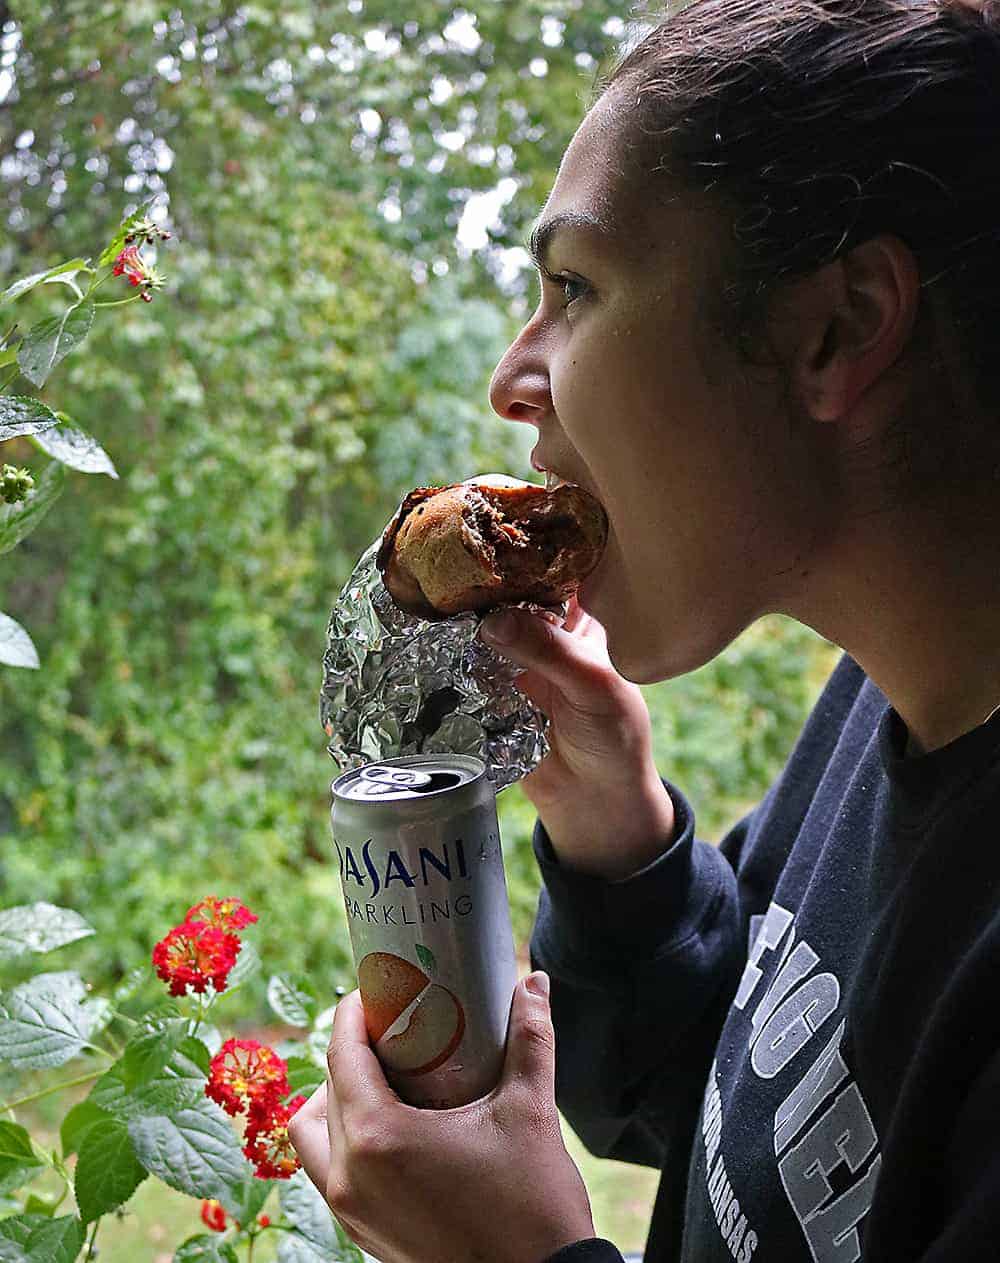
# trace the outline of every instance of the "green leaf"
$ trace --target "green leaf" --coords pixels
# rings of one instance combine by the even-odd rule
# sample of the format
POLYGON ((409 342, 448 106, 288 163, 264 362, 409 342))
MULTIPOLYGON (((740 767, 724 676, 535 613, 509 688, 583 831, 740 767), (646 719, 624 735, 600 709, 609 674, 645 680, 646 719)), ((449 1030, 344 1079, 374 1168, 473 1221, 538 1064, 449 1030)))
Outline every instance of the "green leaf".
POLYGON ((309 1093, 326 1081, 325 1070, 309 1057, 291 1056, 286 1059, 288 1080, 290 1088, 293 1093, 309 1093))
POLYGON ((139 991, 149 974, 145 967, 137 966, 124 975, 118 983, 114 991, 114 999, 116 1004, 122 1004, 133 998, 139 991))
POLYGON ((19 1259, 17 1254, 11 1253, 5 1256, 1 1249, 5 1242, 20 1246, 24 1263, 73 1263, 82 1249, 84 1242, 84 1232, 82 1222, 74 1216, 63 1216, 54 1219, 46 1215, 24 1215, 0 1219, 0 1261, 19 1259))
POLYGON ((0 997, 0 1059, 19 1069, 54 1067, 63 1064, 87 1046, 95 1026, 104 1018, 104 1011, 86 1002, 86 985, 77 973, 67 972, 40 974, 0 997))
POLYGON ((239 1192, 239 1203, 233 1213, 236 1220, 244 1226, 253 1223, 263 1208, 277 1181, 257 1178, 249 1169, 242 1188, 239 1192))
POLYGON ((188 1035, 183 1038, 178 1046, 178 1051, 198 1068, 207 1079, 210 1069, 212 1054, 203 1041, 196 1037, 188 1035))
POLYGON ((30 492, 27 499, 17 504, 0 506, 0 554, 9 551, 34 530, 62 492, 66 478, 65 467, 57 461, 51 461, 36 480, 34 489, 30 492))
POLYGON ((75 1168, 74 1187, 78 1209, 85 1224, 124 1204, 148 1173, 138 1160, 126 1125, 114 1118, 91 1126, 83 1140, 75 1168))
POLYGON ((0 1193, 7 1193, 13 1191, 34 1178, 44 1163, 34 1152, 28 1132, 24 1127, 8 1121, 0 1121, 0 1193))
POLYGON ((197 1106, 204 1098, 205 1076, 199 1067, 178 1051, 167 1067, 145 1084, 130 1092, 126 1089, 120 1062, 116 1064, 94 1084, 87 1100, 124 1122, 143 1117, 159 1115, 197 1106))
POLYGON ((200 1234, 186 1239, 173 1255, 173 1263, 238 1263, 238 1258, 231 1244, 212 1234, 200 1234))
POLYGON ((271 976, 267 990, 267 1002, 277 1016, 290 1025, 302 1027, 310 1026, 318 1011, 318 1001, 312 984, 304 975, 287 973, 271 976))
POLYGON ((187 1019, 179 1018, 155 1025, 153 1029, 141 1031, 130 1040, 118 1065, 126 1091, 131 1092, 155 1079, 171 1060, 186 1035, 187 1029, 187 1019))
POLYGON ((31 953, 46 953, 93 934, 94 930, 78 912, 45 902, 17 906, 0 911, 0 959, 12 959, 31 953))
POLYGON ((95 308, 93 302, 82 302, 69 307, 60 315, 48 318, 31 327, 18 347, 17 361, 23 375, 36 386, 41 387, 57 364, 86 338, 93 323, 95 308))
POLYGON ((0 395, 0 442, 18 437, 36 434, 58 425, 58 419, 54 411, 36 399, 28 396, 18 396, 0 395))
MULTIPOLYGON (((303 1170, 299 1170, 291 1179, 282 1183, 279 1194, 282 1211, 307 1244, 314 1249, 316 1257, 324 1263, 362 1263, 362 1252, 350 1240, 337 1222, 325 1201, 303 1170)), ((312 1258, 308 1253, 288 1254, 288 1262, 314 1263, 312 1258)), ((283 1260, 287 1257, 279 1252, 279 1259, 283 1260)))
POLYGON ((26 1198, 24 1206, 24 1213, 32 1215, 43 1215, 47 1217, 52 1217, 57 1207, 57 1203, 47 1201, 39 1197, 32 1193, 26 1198))
POLYGON ((253 944, 248 941, 244 940, 241 945, 235 964, 229 975, 225 991, 231 991, 241 985, 260 970, 262 963, 259 955, 253 944))
POLYGON ((0 303, 6 303, 14 300, 22 296, 38 285, 57 279, 65 279, 67 274, 73 276, 78 272, 88 267, 89 260, 81 258, 76 258, 46 270, 20 279, 7 288, 0 297, 0 303))
POLYGON ((10 616, 0 613, 0 664, 30 669, 39 669, 40 663, 37 651, 27 631, 10 616))
POLYGON ((148 216, 148 210, 153 198, 148 199, 132 214, 122 221, 117 232, 99 258, 97 267, 103 267, 113 262, 124 246, 126 236, 132 227, 140 221, 148 216))
POLYGON ((437 969, 436 961, 432 952, 424 946, 418 943, 415 947, 416 954, 422 966, 430 973, 435 973, 437 969))
POLYGON ((340 1255, 331 1255, 329 1251, 321 1251, 305 1237, 296 1232, 282 1232, 280 1236, 277 1257, 278 1263, 329 1263, 334 1259, 339 1259, 340 1255))
POLYGON ((79 472, 105 474, 116 480, 118 475, 111 459, 98 442, 83 430, 73 424, 65 414, 58 413, 59 423, 54 427, 33 436, 33 442, 42 450, 61 463, 79 472))
POLYGON ((195 1105, 169 1115, 146 1116, 134 1119, 128 1125, 137 1156, 146 1169, 171 1187, 194 1197, 217 1199, 231 1215, 236 1215, 244 1183, 250 1169, 226 1115, 213 1103, 204 1098, 195 1105))
POLYGON ((60 1128, 60 1140, 63 1158, 67 1158, 71 1154, 78 1151, 88 1131, 98 1123, 109 1120, 111 1115, 86 1098, 72 1107, 65 1116, 60 1128))

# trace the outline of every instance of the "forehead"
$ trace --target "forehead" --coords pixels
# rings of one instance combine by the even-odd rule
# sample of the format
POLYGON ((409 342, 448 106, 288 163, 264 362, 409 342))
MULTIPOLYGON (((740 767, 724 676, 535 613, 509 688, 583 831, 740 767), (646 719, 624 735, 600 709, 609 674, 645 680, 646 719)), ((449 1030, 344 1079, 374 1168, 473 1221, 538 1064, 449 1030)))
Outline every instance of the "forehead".
POLYGON ((564 153, 555 182, 539 219, 539 226, 543 227, 557 216, 575 216, 583 220, 590 219, 613 230, 621 226, 622 177, 617 156, 621 149, 621 109, 606 95, 586 115, 564 153))
POLYGON ((673 201, 668 188, 669 178, 661 170, 654 180, 637 179, 629 158, 627 99, 621 92, 612 91, 604 95, 585 116, 565 152, 551 192, 540 215, 534 234, 547 238, 549 224, 594 237, 604 252, 612 252, 624 261, 648 259, 648 252, 662 236, 664 206, 673 201))

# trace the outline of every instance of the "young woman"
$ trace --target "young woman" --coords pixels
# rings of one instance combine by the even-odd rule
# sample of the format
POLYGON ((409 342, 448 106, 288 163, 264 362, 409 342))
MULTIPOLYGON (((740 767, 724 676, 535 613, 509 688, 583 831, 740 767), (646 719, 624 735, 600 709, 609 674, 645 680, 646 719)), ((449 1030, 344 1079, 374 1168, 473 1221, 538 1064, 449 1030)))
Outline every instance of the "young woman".
POLYGON ((521 685, 550 715, 552 752, 524 783, 539 813, 536 848, 545 886, 532 946, 536 972, 516 990, 505 1079, 489 1098, 441 1115, 403 1107, 387 1088, 369 1048, 356 995, 340 1004, 330 1054, 330 1083, 297 1116, 292 1135, 307 1169, 353 1237, 385 1263, 613 1263, 619 1252, 594 1236, 585 1190, 560 1141, 555 1101, 594 1152, 663 1168, 645 1263, 774 1260, 780 1263, 955 1263, 998 1258, 1000 1235, 1000 315, 1000 6, 913 0, 699 0, 660 23, 619 65, 571 142, 534 237, 542 301, 496 371, 490 398, 501 416, 537 427, 534 464, 592 490, 609 513, 609 546, 563 629, 513 610, 486 623, 492 643, 527 669, 521 685), (781 611, 815 628, 846 651, 776 786, 717 849, 696 841, 690 806, 652 764, 648 718, 637 685, 699 667, 766 611, 781 611))

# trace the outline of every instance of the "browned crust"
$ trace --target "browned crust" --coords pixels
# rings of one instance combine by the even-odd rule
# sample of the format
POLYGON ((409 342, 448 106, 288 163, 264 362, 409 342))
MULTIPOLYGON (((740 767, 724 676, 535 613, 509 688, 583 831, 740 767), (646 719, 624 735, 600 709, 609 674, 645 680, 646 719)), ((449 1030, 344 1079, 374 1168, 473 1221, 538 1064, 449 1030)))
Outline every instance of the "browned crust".
POLYGON ((567 599, 597 563, 606 540, 607 522, 602 505, 581 488, 569 484, 550 490, 528 483, 505 486, 474 482, 419 488, 407 494, 384 534, 376 560, 390 595, 402 609, 430 621, 468 610, 484 610, 500 604, 528 601, 555 605, 567 599))

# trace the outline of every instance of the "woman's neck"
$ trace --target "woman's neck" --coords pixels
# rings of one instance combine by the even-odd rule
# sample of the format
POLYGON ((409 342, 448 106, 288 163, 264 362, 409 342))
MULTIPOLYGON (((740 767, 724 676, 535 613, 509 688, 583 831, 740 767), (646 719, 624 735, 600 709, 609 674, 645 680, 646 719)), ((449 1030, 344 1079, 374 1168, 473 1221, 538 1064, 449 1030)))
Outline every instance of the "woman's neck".
POLYGON ((984 494, 888 509, 854 520, 812 573, 810 588, 789 612, 847 650, 884 693, 907 725, 913 747, 926 752, 941 747, 983 723, 1000 702, 1000 482, 990 477, 984 494))

